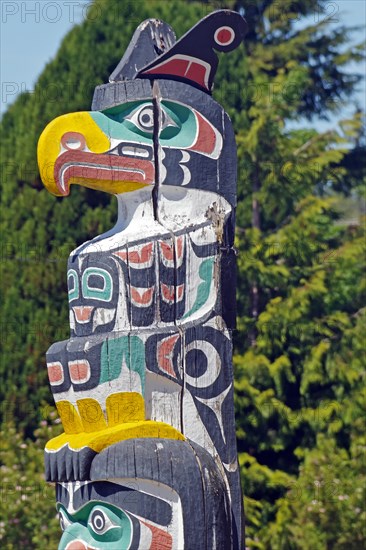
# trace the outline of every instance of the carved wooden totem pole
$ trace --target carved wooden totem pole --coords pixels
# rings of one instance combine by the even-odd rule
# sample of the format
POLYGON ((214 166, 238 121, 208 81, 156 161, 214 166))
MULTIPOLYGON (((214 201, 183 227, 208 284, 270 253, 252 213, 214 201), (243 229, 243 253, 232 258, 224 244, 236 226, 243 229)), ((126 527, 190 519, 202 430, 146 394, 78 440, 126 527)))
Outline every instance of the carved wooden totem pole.
POLYGON ((222 9, 207 16, 177 42, 171 28, 161 20, 147 20, 138 27, 125 54, 107 83, 96 88, 91 111, 62 115, 47 126, 39 139, 38 160, 44 185, 53 195, 68 196, 71 183, 115 194, 118 201, 118 221, 113 229, 73 250, 68 261, 68 281, 71 339, 53 344, 47 354, 49 380, 65 433, 49 441, 45 453, 47 479, 56 483, 57 508, 63 532, 59 548, 65 550, 184 549, 189 550, 240 549, 244 546, 242 501, 235 437, 231 330, 235 322, 235 256, 233 248, 236 194, 236 147, 230 118, 210 96, 218 60, 216 52, 230 52, 242 42, 247 25, 238 13, 222 9))

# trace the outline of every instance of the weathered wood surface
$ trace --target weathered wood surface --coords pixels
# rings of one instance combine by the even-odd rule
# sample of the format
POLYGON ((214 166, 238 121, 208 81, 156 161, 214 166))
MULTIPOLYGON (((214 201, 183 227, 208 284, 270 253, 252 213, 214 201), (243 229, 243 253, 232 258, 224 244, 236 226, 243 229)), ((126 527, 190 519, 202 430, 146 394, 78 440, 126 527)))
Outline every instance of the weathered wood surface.
POLYGON ((119 208, 117 224, 111 231, 93 239, 71 253, 68 264, 68 280, 71 336, 67 341, 55 343, 46 354, 50 383, 65 433, 47 443, 45 454, 47 480, 57 483, 57 505, 63 530, 59 548, 178 549, 244 548, 244 533, 242 503, 235 437, 231 330, 235 325, 235 256, 233 248, 236 195, 236 146, 230 119, 210 95, 218 61, 215 51, 230 51, 243 41, 246 24, 239 14, 222 9, 203 19, 177 43, 171 28, 159 20, 144 21, 137 30, 126 53, 106 84, 96 88, 91 111, 64 115, 51 122, 41 136, 38 149, 39 166, 45 186, 55 195, 67 196, 72 183, 116 194, 119 208))

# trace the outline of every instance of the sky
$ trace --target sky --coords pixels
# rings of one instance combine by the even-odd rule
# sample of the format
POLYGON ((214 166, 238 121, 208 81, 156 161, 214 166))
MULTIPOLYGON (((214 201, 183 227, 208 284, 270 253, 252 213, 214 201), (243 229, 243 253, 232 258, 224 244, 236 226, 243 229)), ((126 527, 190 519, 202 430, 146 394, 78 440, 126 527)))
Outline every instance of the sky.
MULTIPOLYGON (((0 0, 1 19, 0 24, 0 44, 1 114, 14 101, 18 94, 24 91, 32 91, 36 82, 44 67, 55 55, 63 38, 73 26, 91 17, 88 8, 89 0, 0 0)), ((330 18, 333 24, 357 25, 366 23, 366 0, 330 0, 325 5, 325 9, 314 16, 314 18, 330 18)), ((365 107, 366 88, 364 81, 354 101, 365 107)), ((365 30, 354 34, 354 42, 361 41, 365 36, 365 30)), ((321 130, 326 129, 331 123, 319 122, 317 127, 321 130)), ((364 64, 363 70, 364 74, 366 68, 364 64)), ((340 114, 347 116, 346 112, 340 114)))

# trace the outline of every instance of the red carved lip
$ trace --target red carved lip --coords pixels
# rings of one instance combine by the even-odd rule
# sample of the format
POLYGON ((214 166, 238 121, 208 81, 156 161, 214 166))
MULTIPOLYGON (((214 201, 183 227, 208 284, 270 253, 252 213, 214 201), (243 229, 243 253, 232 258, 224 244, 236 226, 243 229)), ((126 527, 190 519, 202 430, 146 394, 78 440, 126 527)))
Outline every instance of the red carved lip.
POLYGON ((90 320, 94 307, 90 306, 80 306, 76 307, 72 307, 72 309, 75 315, 77 323, 88 323, 90 320))
POLYGON ((79 179, 81 184, 90 179, 102 181, 127 182, 133 182, 148 185, 153 185, 155 173, 153 161, 132 157, 123 157, 116 155, 104 154, 99 154, 76 150, 68 150, 60 155, 55 163, 54 170, 54 175, 57 186, 61 194, 66 197, 69 193, 70 179, 79 179))

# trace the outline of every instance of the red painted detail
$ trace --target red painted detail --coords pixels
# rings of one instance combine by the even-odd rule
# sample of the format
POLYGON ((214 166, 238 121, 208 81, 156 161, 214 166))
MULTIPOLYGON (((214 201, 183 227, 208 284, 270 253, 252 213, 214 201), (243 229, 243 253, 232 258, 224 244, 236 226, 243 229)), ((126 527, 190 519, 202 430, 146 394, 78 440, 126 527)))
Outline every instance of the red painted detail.
POLYGON ((208 89, 206 85, 205 78, 206 80, 207 69, 205 66, 200 64, 196 62, 192 62, 187 71, 185 75, 185 77, 197 83, 201 86, 208 89))
POLYGON ((176 250, 177 258, 180 259, 182 258, 183 248, 183 237, 181 236, 177 238, 176 243, 176 250))
POLYGON ((55 163, 54 170, 54 175, 57 186, 62 195, 67 195, 69 192, 70 179, 78 179, 82 181, 92 179, 122 182, 134 182, 152 185, 154 182, 155 171, 153 162, 145 159, 130 157, 122 157, 105 153, 98 154, 86 152, 78 150, 68 150, 60 155, 55 163))
POLYGON ((148 243, 150 244, 145 245, 140 248, 133 250, 127 250, 116 252, 113 254, 119 257, 124 261, 129 263, 131 265, 135 264, 139 265, 142 264, 151 263, 153 250, 153 243, 148 243))
POLYGON ((185 55, 176 54, 174 56, 150 69, 146 70, 143 74, 169 75, 188 79, 195 82, 205 89, 209 90, 208 79, 211 67, 206 63, 198 58, 185 55))
POLYGON ((183 284, 176 286, 176 301, 179 302, 183 299, 184 293, 184 291, 185 285, 183 284))
POLYGON ((123 261, 127 263, 127 257, 128 259, 127 251, 125 250, 123 251, 113 252, 113 256, 114 255, 118 257, 123 260, 123 261))
POLYGON ((173 355, 174 347, 176 343, 179 338, 179 335, 174 335, 169 337, 162 340, 158 345, 157 353, 158 365, 160 369, 168 374, 176 379, 176 377, 173 366, 173 355))
POLYGON ((168 242, 164 241, 160 241, 159 244, 161 252, 164 258, 170 262, 174 260, 174 245, 172 244, 168 244, 168 242))
POLYGON ((180 59, 179 56, 172 56, 174 57, 167 59, 169 60, 163 62, 157 66, 146 71, 146 74, 158 74, 156 73, 163 74, 172 75, 184 77, 188 66, 191 60, 187 59, 180 59))
POLYGON ((216 146, 217 139, 216 134, 214 128, 210 122, 201 115, 198 111, 194 110, 197 120, 198 130, 197 137, 195 143, 187 150, 192 150, 210 155, 214 153, 216 146))
POLYGON ((91 306, 77 306, 73 307, 72 308, 72 309, 75 315, 75 317, 78 323, 84 324, 89 322, 93 311, 95 308, 91 306))
POLYGON ((86 360, 78 360, 76 361, 70 361, 68 364, 71 382, 77 384, 83 383, 87 382, 90 378, 91 372, 90 363, 86 360))
POLYGON ((162 296, 164 301, 169 304, 173 304, 175 299, 175 286, 173 285, 167 285, 163 283, 161 283, 161 288, 162 296))
POLYGON ((176 239, 176 245, 173 244, 172 241, 159 241, 160 250, 165 260, 169 262, 174 262, 174 252, 178 260, 182 259, 183 251, 183 244, 184 240, 182 236, 181 236, 176 239))
POLYGON ((152 538, 150 548, 149 550, 172 550, 173 546, 173 540, 171 535, 165 531, 153 525, 141 520, 141 523, 148 527, 152 534, 152 538))
POLYGON ((77 150, 81 150, 85 149, 86 145, 86 141, 84 136, 80 133, 76 132, 68 132, 63 135, 61 139, 61 143, 65 149, 74 151, 77 150), (75 146, 78 141, 78 145, 73 147, 73 146, 69 145, 74 142, 75 146))
POLYGON ((58 385, 62 384, 64 380, 64 375, 62 363, 58 362, 47 363, 48 374, 50 385, 58 385))
POLYGON ((174 303, 175 298, 177 302, 181 301, 184 295, 184 289, 185 285, 183 284, 177 286, 171 285, 167 285, 163 283, 161 283, 161 287, 162 297, 164 301, 170 305, 174 303))
POLYGON ((143 289, 141 290, 131 286, 130 288, 131 292, 131 297, 134 303, 140 305, 138 306, 146 307, 150 306, 152 302, 154 291, 154 286, 145 290, 143 289))
POLYGON ((215 36, 215 40, 219 45, 223 46, 228 45, 233 42, 233 41, 235 37, 235 32, 229 27, 221 27, 216 31, 215 36))

